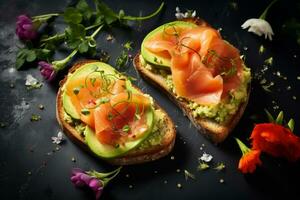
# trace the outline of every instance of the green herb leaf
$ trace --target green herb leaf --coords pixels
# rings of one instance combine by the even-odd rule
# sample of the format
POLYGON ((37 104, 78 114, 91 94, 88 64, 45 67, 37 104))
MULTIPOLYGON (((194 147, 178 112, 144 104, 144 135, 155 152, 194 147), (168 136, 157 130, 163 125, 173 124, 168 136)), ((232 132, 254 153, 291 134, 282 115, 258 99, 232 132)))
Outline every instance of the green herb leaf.
POLYGON ((90 20, 93 15, 93 11, 90 6, 89 6, 85 0, 79 0, 76 6, 76 7, 81 13, 84 19, 88 21, 89 20, 90 20))
POLYGON ((274 123, 275 123, 275 119, 274 118, 267 109, 264 109, 264 110, 267 115, 269 122, 274 123))
POLYGON ((109 25, 118 20, 118 16, 113 10, 100 0, 94 0, 96 6, 96 10, 98 15, 98 17, 103 18, 106 23, 107 24, 109 25))
POLYGON ((36 60, 37 56, 35 50, 24 48, 21 49, 20 48, 17 54, 16 61, 16 68, 19 69, 27 62, 32 62, 36 60))
MULTIPOLYGON (((79 24, 70 24, 69 27, 66 28, 65 32, 66 36, 66 40, 67 44, 71 49, 75 49, 85 40, 86 32, 85 27, 83 25, 79 24)), ((84 48, 81 50, 85 50, 84 48)))
POLYGON ((106 97, 103 97, 99 99, 99 103, 102 104, 106 103, 110 101, 110 99, 106 97))
POLYGON ((208 169, 210 167, 207 163, 203 162, 199 162, 199 164, 197 168, 200 172, 201 171, 208 169))
POLYGON ((81 111, 82 114, 85 115, 89 115, 90 113, 89 109, 85 108, 84 107, 81 111))
POLYGON ((67 7, 65 11, 63 17, 64 17, 64 21, 69 24, 77 24, 81 23, 82 19, 82 15, 78 9, 71 7, 67 7))
POLYGON ((214 169, 218 171, 218 172, 224 170, 225 168, 225 164, 223 162, 219 162, 221 163, 218 163, 216 167, 214 169))
POLYGON ((188 178, 194 179, 195 180, 196 179, 194 174, 190 173, 188 170, 184 170, 184 175, 186 180, 188 180, 188 178))
POLYGON ((29 119, 32 121, 37 121, 41 120, 41 116, 36 114, 32 114, 31 118, 29 119))
POLYGON ((88 51, 89 47, 88 41, 85 40, 83 41, 78 45, 78 49, 80 53, 86 53, 88 51))
POLYGON ((292 132, 294 131, 295 122, 294 119, 290 119, 287 125, 292 132))
POLYGON ((276 124, 282 125, 283 121, 283 117, 284 117, 283 111, 280 111, 275 121, 276 124))
POLYGON ((123 132, 129 132, 130 130, 130 126, 128 125, 124 125, 122 129, 123 132))

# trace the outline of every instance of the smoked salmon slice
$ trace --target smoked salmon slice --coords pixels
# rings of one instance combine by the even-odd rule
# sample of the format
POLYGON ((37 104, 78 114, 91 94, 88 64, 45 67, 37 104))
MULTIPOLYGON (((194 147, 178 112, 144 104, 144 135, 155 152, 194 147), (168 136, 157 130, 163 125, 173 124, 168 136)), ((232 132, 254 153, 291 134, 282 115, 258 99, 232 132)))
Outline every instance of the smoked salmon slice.
POLYGON ((177 95, 184 97, 202 105, 214 105, 219 103, 222 99, 227 97, 230 91, 237 88, 240 84, 242 72, 242 61, 238 50, 227 42, 222 39, 218 31, 210 27, 204 26, 188 28, 179 27, 167 27, 170 34, 166 34, 165 31, 158 33, 145 42, 145 48, 159 56, 164 55, 164 58, 169 58, 171 62, 171 70, 174 87, 177 95))
POLYGON ((145 110, 150 104, 150 100, 143 95, 139 94, 131 94, 124 92, 111 97, 110 102, 101 105, 95 109, 94 118, 95 116, 95 130, 97 137, 101 143, 112 145, 121 143, 122 139, 127 141, 130 137, 135 139, 140 137, 148 128, 146 124, 145 114, 145 110))

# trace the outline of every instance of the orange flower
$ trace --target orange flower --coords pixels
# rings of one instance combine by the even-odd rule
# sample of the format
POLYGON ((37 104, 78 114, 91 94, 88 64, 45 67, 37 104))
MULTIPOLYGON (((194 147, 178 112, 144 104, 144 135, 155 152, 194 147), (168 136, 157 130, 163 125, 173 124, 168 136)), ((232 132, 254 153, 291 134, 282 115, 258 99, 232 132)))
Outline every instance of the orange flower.
POLYGON ((262 163, 259 157, 261 153, 261 151, 259 150, 253 150, 249 148, 242 142, 237 138, 236 139, 236 140, 241 150, 243 155, 240 160, 238 165, 238 169, 243 173, 253 173, 258 165, 261 165, 262 163))
POLYGON ((286 158, 291 161, 297 161, 300 157, 300 138, 295 135, 288 129, 280 125, 272 123, 264 123, 260 124, 257 124, 254 128, 251 135, 252 143, 252 149, 256 150, 260 150, 271 155, 275 157, 282 157, 286 158))
POLYGON ((256 150, 250 150, 249 152, 243 155, 239 162, 238 169, 244 173, 253 173, 255 170, 257 165, 261 165, 262 163, 259 157, 261 152, 262 151, 256 150))

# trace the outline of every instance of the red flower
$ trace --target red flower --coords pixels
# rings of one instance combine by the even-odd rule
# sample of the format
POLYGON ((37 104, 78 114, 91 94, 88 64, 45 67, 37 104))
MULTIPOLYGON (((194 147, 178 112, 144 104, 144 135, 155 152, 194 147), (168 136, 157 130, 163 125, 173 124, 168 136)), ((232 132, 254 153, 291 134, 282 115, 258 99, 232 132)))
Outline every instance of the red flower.
POLYGON ((261 124, 257 124, 254 128, 251 135, 252 143, 252 150, 260 150, 271 155, 275 157, 282 157, 286 158, 291 161, 297 161, 300 157, 300 138, 295 135, 288 129, 280 125, 272 123, 263 123, 261 124))
POLYGON ((262 163, 259 157, 261 153, 261 151, 259 150, 250 150, 249 152, 245 153, 242 157, 239 162, 238 169, 242 171, 242 173, 253 173, 255 170, 257 166, 257 165, 261 165, 262 163))

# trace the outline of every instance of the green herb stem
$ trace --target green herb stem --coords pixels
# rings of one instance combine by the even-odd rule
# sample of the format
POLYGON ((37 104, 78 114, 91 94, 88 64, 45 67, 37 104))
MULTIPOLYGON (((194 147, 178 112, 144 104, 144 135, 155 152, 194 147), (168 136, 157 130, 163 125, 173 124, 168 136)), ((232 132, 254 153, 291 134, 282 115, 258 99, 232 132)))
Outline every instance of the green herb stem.
POLYGON ((151 14, 150 15, 138 17, 134 16, 124 16, 120 19, 129 20, 133 20, 137 21, 146 20, 151 18, 157 15, 162 9, 164 5, 164 2, 162 2, 157 10, 151 14))
POLYGON ((266 17, 268 11, 274 3, 275 3, 279 0, 273 0, 267 7, 264 11, 259 18, 260 19, 266 20, 264 19, 266 19, 266 17))
POLYGON ((103 27, 105 25, 102 25, 98 27, 93 33, 90 37, 93 38, 96 36, 103 27))
POLYGON ((32 19, 44 18, 48 18, 57 16, 61 15, 58 13, 52 13, 48 14, 41 15, 35 16, 33 16, 32 19))
POLYGON ((66 58, 61 60, 55 61, 52 62, 53 65, 55 70, 58 71, 64 68, 69 61, 75 56, 78 51, 78 49, 76 49, 72 51, 66 58))
MULTIPOLYGON (((48 38, 42 39, 41 42, 48 42, 52 40, 59 40, 64 39, 65 35, 65 33, 60 33, 62 34, 57 34, 48 38)), ((85 30, 89 30, 100 26, 103 26, 103 23, 100 23, 96 24, 86 27, 85 30)))

